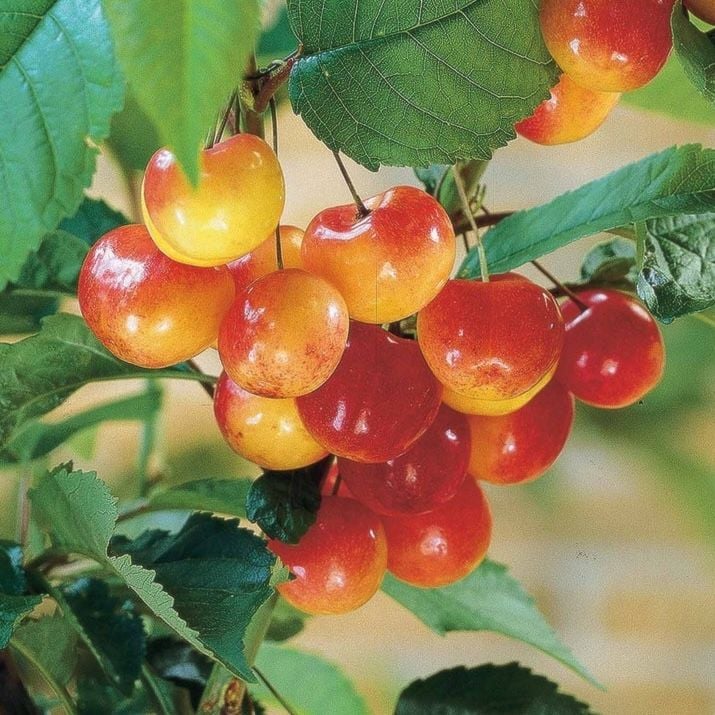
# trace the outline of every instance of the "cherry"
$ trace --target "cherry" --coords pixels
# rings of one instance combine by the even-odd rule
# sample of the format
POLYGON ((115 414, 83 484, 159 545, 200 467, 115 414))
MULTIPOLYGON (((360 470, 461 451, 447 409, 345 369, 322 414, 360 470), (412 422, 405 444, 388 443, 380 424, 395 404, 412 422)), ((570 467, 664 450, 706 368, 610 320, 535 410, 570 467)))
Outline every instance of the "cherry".
POLYGON ((459 580, 471 572, 482 560, 486 554, 491 536, 492 519, 487 499, 474 479, 466 478, 452 500, 433 511, 422 515, 382 517, 388 544, 388 570, 399 579, 418 587, 433 588, 447 585, 459 580))
POLYGON ((199 184, 195 188, 191 186, 172 152, 165 148, 156 152, 147 165, 142 188, 143 215, 148 229, 160 250, 176 261, 201 266, 209 266, 225 264, 247 253, 263 242, 278 224, 285 200, 283 175, 275 153, 261 138, 249 134, 240 134, 201 152, 199 184))
POLYGON ((583 87, 603 92, 624 92, 643 86, 656 76, 665 63, 672 46, 670 18, 675 0, 630 0, 626 2, 610 0, 542 0, 540 7, 541 29, 547 48, 562 70, 583 87))
POLYGON ((354 610, 368 601, 377 591, 385 574, 387 559, 387 548, 384 530, 379 517, 354 499, 328 496, 323 496, 316 520, 296 546, 273 540, 268 541, 269 547, 291 571, 295 578, 277 586, 282 596, 296 608, 311 614, 339 614, 354 610))
POLYGON ((555 145, 577 141, 595 132, 602 124, 620 99, 620 93, 596 91, 582 87, 572 80, 568 75, 564 74, 551 90, 551 97, 540 104, 532 116, 516 124, 515 128, 518 133, 531 141, 545 145, 555 145))
POLYGON ((225 370, 234 381, 249 392, 266 397, 296 397, 313 391, 325 382, 338 365, 347 341, 349 320, 344 300, 334 287, 321 278, 299 269, 286 269, 270 273, 255 281, 237 295, 236 299, 221 325, 218 343, 219 354, 225 370))
POLYGON ((468 470, 474 477, 498 484, 513 484, 532 480, 542 475, 555 462, 566 443, 572 427, 574 416, 574 400, 570 393, 559 383, 552 381, 527 404, 519 410, 503 416, 472 416, 468 418, 471 431, 471 451, 468 470))
POLYGON ((140 225, 126 225, 108 232, 97 241, 87 254, 79 275, 78 294, 80 311, 96 336, 114 355, 127 362, 146 368, 161 368, 189 359, 211 345, 216 338, 220 323, 234 299, 234 286, 227 268, 199 268, 178 263, 168 258, 156 248, 145 227, 140 225))
MULTIPOLYGON (((470 412, 480 409, 478 401, 497 404, 493 406, 486 404, 483 410, 489 414, 497 414, 518 404, 514 399, 525 396, 539 386, 557 363, 563 341, 563 320, 557 303, 548 291, 520 276, 505 273, 486 282, 467 280, 451 280, 434 300, 418 314, 417 327, 419 344, 427 362, 438 379, 452 392, 470 399, 470 412)), ((458 401, 449 398, 452 405, 462 408, 458 401)))
POLYGON ((684 4, 688 9, 692 13, 702 20, 710 24, 715 25, 715 4, 710 0, 684 0, 684 4))
POLYGON ((618 291, 604 290, 579 291, 578 298, 590 307, 584 311, 570 299, 561 306, 566 323, 566 334, 563 351, 555 378, 571 391, 579 400, 598 407, 615 408, 627 406, 636 402, 657 385, 663 374, 665 359, 664 346, 660 330, 650 313, 634 299, 618 291))
POLYGON ((214 411, 217 423, 224 437, 231 448, 248 460, 266 469, 277 470, 297 469, 315 463, 327 455, 327 451, 311 437, 300 418, 294 399, 272 399, 252 395, 235 384, 224 371, 217 382, 214 397, 214 411))
POLYGON ((406 451, 425 431, 433 421, 439 409, 442 388, 429 370, 415 342, 396 337, 378 327, 352 321, 344 355, 331 377, 317 390, 296 400, 301 417, 310 433, 330 452, 359 462, 384 462, 406 451))
POLYGON ((470 434, 467 418, 443 405, 431 426, 404 454, 381 464, 364 464, 341 458, 337 459, 339 472, 355 498, 377 513, 386 515, 417 514, 428 512, 448 501, 455 495, 466 475, 470 449, 470 434))
POLYGON ((407 317, 427 304, 446 282, 453 268, 456 254, 456 242, 451 222, 443 208, 433 197, 414 187, 399 186, 364 201, 369 213, 360 217, 354 204, 325 209, 315 217, 306 230, 302 248, 302 256, 305 268, 323 277, 335 285, 346 299, 351 318, 368 323, 387 323, 407 317))
MULTIPOLYGON (((254 281, 278 269, 275 234, 271 234, 270 236, 250 252, 228 264, 236 286, 237 293, 254 281)), ((283 264, 283 268, 302 268, 301 247, 304 233, 300 228, 289 225, 281 225, 280 230, 280 238, 283 264)))

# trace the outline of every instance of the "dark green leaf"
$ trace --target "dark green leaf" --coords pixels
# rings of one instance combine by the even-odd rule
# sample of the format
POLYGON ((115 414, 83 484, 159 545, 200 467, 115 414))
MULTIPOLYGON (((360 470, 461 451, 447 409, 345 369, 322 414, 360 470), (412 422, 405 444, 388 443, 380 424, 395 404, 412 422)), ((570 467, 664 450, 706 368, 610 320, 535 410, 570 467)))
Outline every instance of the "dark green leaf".
POLYGON ((490 664, 468 669, 462 666, 439 672, 423 680, 414 681, 401 694, 394 715, 521 715, 590 715, 592 712, 587 705, 566 694, 560 693, 556 684, 515 663, 500 666, 490 664))
POLYGON ((303 46, 303 58, 293 67, 288 90, 294 108, 320 140, 373 170, 381 164, 419 166, 435 163, 451 164, 460 159, 488 159, 495 149, 515 137, 513 124, 531 114, 540 101, 546 98, 559 73, 544 46, 539 27, 537 4, 531 0, 464 0, 426 3, 421 0, 386 3, 382 0, 353 0, 327 3, 320 0, 287 0, 292 28, 303 46))
POLYGON ((17 335, 38 332, 43 318, 58 311, 59 301, 54 296, 34 295, 27 295, 19 293, 5 292, 0 292, 0 335, 17 335))
POLYGON ((388 574, 383 583, 383 590, 436 632, 442 634, 451 631, 493 631, 529 644, 555 658, 590 682, 598 684, 561 641, 538 610, 533 600, 508 573, 505 566, 486 559, 472 574, 452 585, 435 589, 422 589, 407 585, 388 574))
MULTIPOLYGON (((620 169, 605 177, 589 183, 574 191, 562 195, 548 203, 510 216, 485 234, 484 241, 490 272, 503 273, 549 253, 577 239, 638 221, 687 213, 702 213, 715 208, 715 149, 704 149, 698 145, 688 145, 681 147, 673 147, 620 169)), ((460 276, 469 278, 480 276, 478 253, 472 249, 460 269, 460 276)))
POLYGON ((307 468, 288 471, 267 471, 252 483, 246 502, 246 514, 249 520, 257 524, 269 537, 288 543, 297 543, 314 522, 321 502, 320 488, 322 479, 325 475, 325 460, 307 468))
POLYGON ((37 248, 46 232, 53 230, 62 218, 75 212, 95 169, 96 150, 92 145, 108 135, 110 116, 120 108, 123 100, 123 82, 115 61, 112 43, 99 0, 12 0, 0 17, 0 163, 0 197, 0 288, 17 278, 28 254, 37 248))
POLYGON ((282 598, 279 598, 271 615, 271 620, 266 635, 266 639, 271 641, 278 642, 288 640, 303 630, 305 622, 309 615, 295 608, 282 598))
MULTIPOLYGON (((265 677, 296 711, 304 715, 368 715, 369 711, 364 701, 341 671, 334 665, 314 655, 266 643, 262 643, 256 661, 256 665, 265 677)), ((262 702, 278 704, 273 694, 260 684, 250 686, 251 694, 262 702)))
POLYGON ((118 55, 137 102, 156 128, 163 143, 172 147, 192 181, 198 181, 198 154, 200 146, 221 107, 236 86, 259 29, 259 0, 204 0, 199 6, 190 0, 105 0, 105 6, 111 22, 118 55))
POLYGON ((148 501, 148 508, 155 510, 184 510, 207 511, 225 514, 238 517, 244 517, 246 500, 253 480, 245 478, 234 479, 205 479, 186 482, 162 491, 153 492, 148 501))
POLYGON ((76 636, 67 620, 59 616, 50 616, 34 621, 30 620, 18 628, 13 635, 11 644, 26 657, 31 652, 33 665, 41 666, 42 673, 50 676, 50 680, 64 686, 68 683, 73 673, 76 661, 76 636))
POLYGON ((636 262, 636 251, 634 242, 620 238, 615 238, 595 245, 585 256, 581 267, 581 278, 584 282, 603 283, 618 283, 622 281, 634 283, 637 275, 636 262))
POLYGON ((680 316, 706 309, 715 304, 715 213, 697 215, 685 215, 663 218, 647 222, 646 229, 643 261, 637 283, 638 293, 653 314, 660 320, 667 323, 680 316))
POLYGON ((130 695, 140 674, 145 652, 145 635, 142 620, 131 601, 120 599, 112 595, 106 582, 87 578, 83 578, 63 587, 61 591, 63 601, 60 605, 72 626, 95 657, 110 681, 126 695, 130 695))
POLYGON ((177 715, 188 712, 187 705, 180 709, 175 703, 180 692, 170 684, 145 671, 147 678, 143 676, 142 687, 137 689, 130 697, 125 696, 113 686, 90 674, 82 673, 77 683, 78 711, 80 715, 141 715, 177 715))
POLYGON ((89 245, 94 244, 102 235, 115 228, 131 222, 121 213, 112 208, 102 200, 85 197, 77 212, 72 216, 63 220, 59 225, 60 229, 77 237, 89 245))
POLYGON ((164 679, 171 681, 200 695, 204 688, 211 673, 212 665, 211 660, 198 652, 185 642, 171 637, 162 637, 149 640, 147 651, 147 661, 153 670, 164 679))
POLYGON ((36 595, 26 596, 26 578, 22 563, 22 550, 19 545, 8 541, 0 540, 0 649, 6 647, 14 630, 22 618, 41 602, 41 597, 36 595))
POLYGON ((715 43, 712 37, 698 29, 695 25, 690 22, 683 8, 682 2, 678 1, 674 6, 672 18, 673 41, 674 51, 678 57, 690 81, 707 100, 715 105, 715 43))
POLYGON ((131 89, 128 89, 125 104, 122 111, 114 115, 111 122, 111 131, 106 143, 119 162, 125 172, 134 171, 143 171, 150 158, 161 145, 157 130, 131 93, 131 89))
MULTIPOLYGON (((433 164, 426 168, 416 168, 414 172, 424 185, 427 192, 435 196, 451 217, 455 218, 464 212, 459 193, 456 186, 452 166, 433 164)), ((488 161, 478 160, 466 162, 461 162, 457 165, 464 183, 466 195, 474 212, 478 209, 480 183, 488 165, 488 161)))

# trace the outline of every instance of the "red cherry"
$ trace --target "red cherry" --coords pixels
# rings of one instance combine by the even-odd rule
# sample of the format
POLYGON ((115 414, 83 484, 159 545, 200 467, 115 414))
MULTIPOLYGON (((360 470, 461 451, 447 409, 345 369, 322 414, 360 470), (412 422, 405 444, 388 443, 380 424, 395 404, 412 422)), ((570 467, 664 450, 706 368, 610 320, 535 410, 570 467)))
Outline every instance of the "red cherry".
POLYGON ((422 515, 383 517, 388 547, 388 570, 398 578, 412 585, 427 588, 433 588, 447 585, 459 580, 471 572, 482 560, 486 554, 491 536, 492 519, 488 503, 481 489, 473 479, 467 477, 453 499, 432 512, 422 515))
POLYGON ((422 436, 402 455, 381 464, 363 464, 342 458, 338 459, 339 472, 355 497, 376 513, 388 515, 417 514, 428 512, 447 502, 455 495, 466 475, 470 449, 470 434, 467 418, 443 404, 433 423, 422 436))
POLYGON ((563 449, 570 433, 574 417, 574 400, 570 393, 559 383, 552 381, 527 404, 516 411, 502 416, 469 416, 472 444, 468 470, 474 477, 498 484, 514 484, 535 479, 543 474, 555 461, 563 449))
POLYGON ((433 421, 439 409, 442 389, 430 371, 414 341, 396 337, 378 327, 352 321, 344 355, 331 377, 317 390, 296 400, 301 417, 308 430, 329 452, 361 462, 384 462, 406 451, 425 431, 433 421))
POLYGON ((352 611, 364 604, 377 592, 385 573, 387 560, 387 547, 384 531, 380 518, 354 499, 324 496, 315 522, 295 546, 272 540, 268 542, 269 549, 277 555, 295 576, 294 580, 279 584, 277 588, 286 600, 300 610, 315 614, 337 614, 352 611))
POLYGON ((597 407, 612 408, 625 407, 636 402, 657 385, 663 375, 665 359, 663 339, 659 327, 648 311, 633 298, 614 290, 579 291, 578 298, 590 307, 583 312, 571 299, 563 303, 562 310, 566 323, 566 335, 563 351, 555 377, 580 400, 597 407))

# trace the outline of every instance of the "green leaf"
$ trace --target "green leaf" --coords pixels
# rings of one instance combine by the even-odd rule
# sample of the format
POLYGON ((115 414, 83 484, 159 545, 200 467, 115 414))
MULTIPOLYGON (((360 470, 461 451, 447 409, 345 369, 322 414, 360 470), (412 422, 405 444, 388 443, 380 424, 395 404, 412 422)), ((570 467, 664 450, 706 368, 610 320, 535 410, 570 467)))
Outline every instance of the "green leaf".
MULTIPOLYGON (((698 145, 687 145, 682 147, 673 147, 620 169, 606 176, 560 196, 546 204, 513 214, 486 233, 483 240, 489 268, 494 273, 503 273, 549 253, 580 238, 639 221, 687 213, 702 213, 715 208, 715 149, 704 149, 698 145)), ((480 275, 478 253, 472 249, 460 269, 460 277, 472 278, 480 275)))
POLYGON ((646 229, 643 260, 637 284, 638 292, 652 313, 660 320, 667 323, 678 317, 691 313, 704 310, 715 304, 715 213, 697 215, 683 215, 658 219, 647 222, 646 229))
POLYGON ((211 673, 212 667, 211 661, 188 644, 171 637, 160 637, 149 640, 147 652, 147 662, 156 673, 165 679, 192 690, 200 697, 211 673))
POLYGON ((185 510, 206 511, 224 514, 237 517, 245 517, 245 508, 246 500, 253 479, 243 478, 233 479, 205 479, 186 482, 170 488, 152 493, 148 499, 147 508, 154 510, 185 510))
POLYGON ((271 61, 285 57, 296 50, 298 42, 290 26, 284 0, 271 0, 264 2, 264 6, 270 5, 267 27, 264 19, 264 29, 259 39, 257 50, 258 60, 266 64, 271 61))
POLYGON ((129 219, 120 212, 112 208, 102 200, 85 197, 77 212, 72 216, 63 220, 59 225, 60 229, 79 238, 89 245, 94 244, 101 236, 117 227, 130 223, 129 219))
POLYGON ((288 640, 303 630, 305 622, 309 615, 297 609, 283 599, 279 597, 271 615, 271 620, 266 635, 266 640, 277 642, 288 640))
POLYGON ((172 147, 190 179, 196 184, 199 174, 198 155, 201 144, 220 109, 238 83, 259 29, 259 0, 203 0, 199 5, 191 0, 105 0, 104 4, 111 22, 118 56, 137 102, 156 128, 162 142, 172 147))
POLYGON ((147 370, 122 362, 109 353, 93 335, 83 320, 78 316, 60 314, 44 319, 40 333, 13 344, 0 343, 0 452, 13 441, 14 432, 26 421, 47 413, 62 403, 74 392, 89 382, 150 376, 210 381, 214 379, 178 366, 161 370, 147 370))
POLYGON ((593 684, 599 685, 586 669, 563 643, 538 610, 532 598, 525 592, 517 581, 509 575, 505 566, 486 559, 473 573, 455 584, 438 589, 422 589, 405 584, 388 574, 383 582, 382 589, 411 612, 431 629, 442 635, 450 631, 493 631, 526 643, 555 658, 593 684))
POLYGON ((297 543, 314 522, 321 502, 320 486, 325 473, 325 460, 307 468, 288 471, 267 471, 252 483, 246 502, 246 514, 249 520, 257 524, 269 537, 288 543, 297 543))
MULTIPOLYGON (((433 164, 426 168, 418 168, 414 170, 417 177, 425 186, 425 190, 436 198, 452 218, 456 217, 463 213, 462 202, 455 181, 452 166, 433 164)), ((467 162, 461 162, 457 165, 464 184, 467 197, 474 212, 478 207, 481 182, 489 162, 482 160, 475 160, 467 162)))
POLYGON ((140 674, 146 647, 144 630, 142 620, 131 601, 119 599, 111 594, 107 583, 96 579, 82 578, 62 588, 60 607, 72 626, 89 649, 111 682, 125 695, 130 695, 140 674))
POLYGON ((334 150, 339 150, 370 169, 377 169, 380 164, 419 166, 435 163, 452 164, 461 159, 488 159, 496 148, 515 138, 514 123, 531 114, 556 81, 558 72, 544 45, 539 28, 537 4, 531 0, 461 0, 426 3, 421 0, 386 3, 382 0, 350 0, 326 3, 320 0, 287 0, 292 28, 303 46, 302 56, 291 72, 288 91, 295 112, 301 115, 316 136, 334 150))
POLYGON ((583 282, 604 283, 618 283, 623 281, 634 283, 637 275, 636 264, 636 250, 634 242, 620 238, 614 238, 596 245, 584 257, 581 268, 581 278, 583 282))
POLYGON ((427 678, 414 681, 400 695, 395 715, 425 715, 439 713, 443 715, 542 715, 592 715, 590 707, 571 696, 558 691, 558 686, 547 679, 516 663, 501 666, 490 664, 468 669, 462 666, 439 672, 427 678))
POLYGON ((14 630, 18 625, 23 617, 42 601, 39 595, 24 595, 26 590, 26 578, 22 563, 22 549, 18 544, 0 539, 0 649, 6 647, 14 630))
POLYGON ((143 171, 152 155, 161 147, 161 141, 154 125, 131 93, 131 88, 128 88, 124 108, 112 118, 110 135, 106 143, 119 162, 125 172, 136 171, 143 171))
POLYGON ((697 28, 694 24, 690 22, 681 2, 677 1, 674 7, 671 22, 673 34, 673 47, 689 79, 704 98, 715 104, 715 42, 712 37, 697 28))
POLYGON ((58 301, 54 296, 32 295, 24 295, 20 293, 0 292, 0 335, 17 335, 38 332, 43 318, 56 312, 59 305, 58 301))
POLYGON ((110 116, 120 108, 123 100, 123 83, 114 56, 113 46, 99 0, 10 0, 4 3, 0 25, 0 194, 3 198, 0 209, 0 289, 9 281, 16 280, 28 254, 38 247, 45 233, 54 229, 62 218, 75 212, 94 172, 97 150, 92 145, 108 135, 110 116))
MULTIPOLYGON (((337 667, 317 656, 263 642, 256 660, 256 666, 271 684, 292 707, 295 712, 305 715, 368 715, 369 711, 366 704, 349 681, 337 667)), ((251 694, 262 702, 279 704, 271 692, 262 685, 250 685, 251 694)))

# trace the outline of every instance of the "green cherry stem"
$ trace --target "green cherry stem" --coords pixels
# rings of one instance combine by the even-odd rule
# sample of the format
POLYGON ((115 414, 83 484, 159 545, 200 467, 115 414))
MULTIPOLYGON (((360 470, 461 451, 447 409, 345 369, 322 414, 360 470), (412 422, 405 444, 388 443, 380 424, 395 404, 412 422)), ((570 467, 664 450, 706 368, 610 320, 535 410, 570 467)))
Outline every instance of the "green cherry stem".
POLYGON ((253 671, 278 702, 289 715, 297 715, 296 711, 292 708, 286 700, 276 689, 261 670, 254 665, 253 667, 253 671))
POLYGON ((366 206, 357 192, 354 185, 340 156, 338 151, 332 151, 344 180, 352 196, 358 210, 357 214, 358 218, 363 218, 371 212, 366 206))
MULTIPOLYGON (((456 164, 451 167, 455 184, 457 189, 462 207, 463 212, 466 217, 475 236, 475 244, 479 257, 481 277, 483 282, 489 282, 489 275, 485 250, 482 243, 478 225, 470 206, 463 179, 456 164)), ((465 245, 469 251, 468 242, 465 234, 465 245)))

